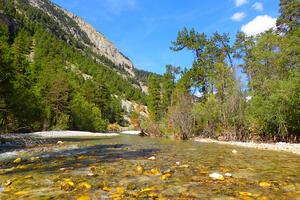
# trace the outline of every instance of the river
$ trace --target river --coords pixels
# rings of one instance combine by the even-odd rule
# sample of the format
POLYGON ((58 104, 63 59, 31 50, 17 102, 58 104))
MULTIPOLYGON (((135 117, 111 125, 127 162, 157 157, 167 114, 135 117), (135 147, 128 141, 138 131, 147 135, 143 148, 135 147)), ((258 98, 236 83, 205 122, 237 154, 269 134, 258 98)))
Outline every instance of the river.
POLYGON ((0 154, 0 199, 77 199, 81 200, 96 199, 237 199, 300 199, 300 156, 295 154, 252 149, 216 144, 208 144, 189 141, 184 142, 165 139, 141 138, 143 137, 122 135, 113 137, 97 138, 80 138, 58 139, 64 143, 12 151, 0 154), (220 180, 209 177, 214 172, 221 176, 220 180))

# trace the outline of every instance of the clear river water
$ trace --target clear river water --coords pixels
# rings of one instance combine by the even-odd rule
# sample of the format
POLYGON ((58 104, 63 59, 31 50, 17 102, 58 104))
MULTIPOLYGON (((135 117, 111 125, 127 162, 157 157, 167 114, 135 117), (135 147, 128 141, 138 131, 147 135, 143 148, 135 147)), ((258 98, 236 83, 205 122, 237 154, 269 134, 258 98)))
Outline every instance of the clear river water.
POLYGON ((0 199, 27 199, 73 199, 78 200, 103 199, 218 199, 300 199, 300 156, 295 154, 244 148, 215 144, 210 144, 188 141, 184 142, 167 139, 157 139, 123 135, 114 137, 59 139, 61 144, 53 144, 27 149, 22 149, 6 152, 0 154, 0 199), (209 176, 213 173, 217 173, 219 177, 213 178, 209 176))

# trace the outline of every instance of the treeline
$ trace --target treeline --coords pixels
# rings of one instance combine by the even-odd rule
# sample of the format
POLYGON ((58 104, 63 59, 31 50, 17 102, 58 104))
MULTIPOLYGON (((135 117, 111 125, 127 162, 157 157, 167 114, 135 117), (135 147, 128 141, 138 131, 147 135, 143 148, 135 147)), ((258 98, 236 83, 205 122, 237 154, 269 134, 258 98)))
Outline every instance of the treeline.
POLYGON ((300 54, 300 31, 299 27, 300 9, 300 2, 296 0, 287 1, 281 0, 279 5, 281 14, 277 21, 277 29, 268 31, 256 36, 248 36, 243 33, 238 33, 232 45, 228 34, 215 33, 208 37, 205 33, 199 33, 193 29, 189 30, 185 28, 179 32, 176 41, 172 43, 172 51, 179 51, 186 49, 194 53, 195 57, 193 64, 190 69, 179 70, 171 66, 167 66, 166 72, 162 78, 155 76, 150 77, 148 82, 149 90, 148 106, 150 114, 151 122, 142 122, 141 126, 146 132, 158 136, 171 135, 182 139, 186 139, 193 136, 199 136, 227 140, 262 140, 285 141, 298 141, 300 136, 300 54), (237 74, 240 69, 248 78, 248 85, 245 90, 237 74), (175 82, 175 77, 179 78, 175 82))
POLYGON ((124 124, 123 113, 120 102, 121 98, 145 103, 145 96, 140 90, 135 88, 130 81, 125 79, 109 66, 99 63, 89 49, 82 48, 78 45, 70 43, 51 31, 50 24, 56 24, 52 19, 35 8, 28 6, 24 7, 20 6, 23 1, 0 1, 0 115, 0 132, 22 132, 59 129, 68 129, 97 131, 106 130, 108 123, 124 124), (31 21, 33 15, 43 19, 43 23, 39 20, 31 21))

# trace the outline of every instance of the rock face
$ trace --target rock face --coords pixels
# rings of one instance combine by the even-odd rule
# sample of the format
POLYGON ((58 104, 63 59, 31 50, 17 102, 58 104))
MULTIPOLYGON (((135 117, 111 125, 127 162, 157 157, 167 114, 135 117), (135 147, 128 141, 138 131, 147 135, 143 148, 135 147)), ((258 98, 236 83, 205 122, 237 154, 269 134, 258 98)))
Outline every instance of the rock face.
POLYGON ((94 29, 91 25, 87 23, 79 17, 75 15, 64 10, 65 13, 77 23, 82 30, 86 33, 92 44, 92 48, 94 52, 104 56, 108 58, 116 65, 121 67, 133 77, 135 77, 134 68, 134 67, 133 63, 120 52, 118 50, 113 43, 109 40, 102 34, 94 29))
POLYGON ((45 12, 59 23, 63 30, 69 34, 77 39, 86 46, 89 46, 96 54, 104 56, 114 63, 118 67, 124 69, 131 77, 135 77, 134 66, 132 62, 117 49, 113 43, 89 24, 83 20, 79 17, 73 14, 54 4, 47 0, 27 0, 31 5, 40 9, 45 12))

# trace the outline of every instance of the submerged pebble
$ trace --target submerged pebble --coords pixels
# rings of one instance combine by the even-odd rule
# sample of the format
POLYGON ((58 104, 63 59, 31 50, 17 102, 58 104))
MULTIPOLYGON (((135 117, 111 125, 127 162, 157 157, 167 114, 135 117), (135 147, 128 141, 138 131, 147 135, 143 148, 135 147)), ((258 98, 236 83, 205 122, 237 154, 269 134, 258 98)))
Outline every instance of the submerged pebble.
POLYGON ((214 172, 215 173, 209 174, 210 175, 208 176, 214 180, 222 180, 223 181, 224 180, 224 176, 218 173, 214 172))
POLYGON ((232 174, 230 173, 225 173, 224 176, 231 177, 232 177, 232 174))
POLYGON ((65 179, 62 184, 61 187, 62 190, 68 191, 72 191, 73 190, 75 186, 74 182, 69 179, 65 179))
POLYGON ((237 150, 233 149, 232 152, 233 154, 237 154, 237 150))
POLYGON ((16 158, 13 162, 13 163, 18 164, 22 162, 22 159, 20 158, 16 158))
POLYGON ((147 159, 149 160, 156 160, 156 157, 154 156, 152 156, 147 159))
POLYGON ((261 182, 260 181, 259 186, 266 188, 270 187, 272 185, 270 183, 266 182, 261 182))
POLYGON ((90 196, 86 195, 82 196, 81 196, 76 199, 78 200, 91 200, 90 196))
POLYGON ((77 187, 78 189, 83 190, 90 190, 92 186, 88 183, 84 182, 80 183, 77 185, 77 187))
POLYGON ((136 171, 138 175, 140 175, 144 173, 144 167, 140 165, 139 164, 136 168, 136 171))

